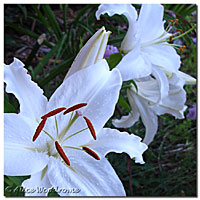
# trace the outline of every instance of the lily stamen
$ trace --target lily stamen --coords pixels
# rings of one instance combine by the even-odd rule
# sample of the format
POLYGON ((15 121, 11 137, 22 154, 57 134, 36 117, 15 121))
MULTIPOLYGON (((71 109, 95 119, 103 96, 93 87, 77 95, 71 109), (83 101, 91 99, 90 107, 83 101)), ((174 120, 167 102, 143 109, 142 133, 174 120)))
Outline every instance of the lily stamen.
POLYGON ((175 18, 174 20, 177 25, 179 21, 179 19, 175 18))
POLYGON ((57 150, 59 154, 68 166, 70 166, 70 162, 62 148, 57 141, 55 141, 55 145, 57 150))
POLYGON ((176 31, 181 33, 182 35, 183 33, 182 29, 176 29, 176 31))
POLYGON ((91 133, 94 139, 95 141, 96 139, 96 135, 95 130, 91 122, 88 118, 84 116, 83 118, 84 118, 91 133))
POLYGON ((181 55, 186 47, 184 44, 183 46, 179 47, 180 52, 177 54, 181 55))
POLYGON ((87 105, 87 103, 81 103, 79 104, 75 104, 77 105, 72 106, 69 108, 63 113, 64 115, 68 113, 81 108, 87 105))
POLYGON ((49 112, 49 113, 46 114, 41 117, 42 119, 47 118, 48 118, 57 114, 63 111, 63 110, 67 110, 66 109, 65 107, 60 107, 62 108, 58 108, 54 110, 49 112))
POLYGON ((34 135, 32 141, 33 139, 33 143, 35 141, 41 132, 44 127, 44 126, 46 122, 47 118, 44 118, 40 123, 37 128, 34 135))
POLYGON ((174 36, 173 35, 169 37, 169 41, 171 42, 174 36))
POLYGON ((75 135, 76 135, 88 129, 89 128, 84 128, 86 129, 83 129, 73 134, 72 134, 66 138, 61 142, 63 142, 75 135))
POLYGON ((89 154, 91 156, 97 160, 100 160, 100 158, 94 151, 89 148, 85 146, 81 148, 83 148, 84 151, 85 149, 85 152, 89 154))

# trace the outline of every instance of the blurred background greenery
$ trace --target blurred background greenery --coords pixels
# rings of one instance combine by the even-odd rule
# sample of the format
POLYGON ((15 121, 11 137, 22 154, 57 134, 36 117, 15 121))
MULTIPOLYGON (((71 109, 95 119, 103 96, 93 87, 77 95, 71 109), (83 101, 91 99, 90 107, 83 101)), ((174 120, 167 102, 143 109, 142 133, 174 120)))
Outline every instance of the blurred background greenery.
MULTIPOLYGON (((112 18, 105 16, 99 21, 96 20, 95 15, 98 5, 92 4, 45 5, 17 4, 4 4, 4 63, 9 64, 13 61, 13 57, 19 58, 26 66, 33 80, 45 91, 45 95, 49 98, 53 92, 62 82, 65 75, 72 63, 75 57, 81 48, 86 42, 97 30, 103 26, 108 30, 112 31, 108 45, 109 44, 119 47, 122 40, 125 35, 128 25, 125 17, 116 15, 112 18)), ((107 157, 116 171, 122 181, 128 196, 149 197, 154 197, 158 196, 167 197, 193 197, 197 196, 197 150, 196 119, 187 118, 180 120, 175 119, 169 115, 163 115, 159 117, 159 129, 154 141, 150 144, 149 148, 144 154, 144 159, 146 163, 143 165, 136 164, 125 154, 120 154, 110 153, 107 157)), ((179 22, 176 27, 183 30, 185 32, 197 23, 197 6, 193 4, 166 4, 165 7, 165 20, 178 18, 179 22)), ((197 66, 197 53, 196 30, 194 30, 187 35, 175 42, 188 46, 182 55, 182 63, 181 70, 196 78, 197 66)), ((5 176, 4 181, 4 192, 5 196, 23 196, 24 194, 17 186, 21 185, 22 181, 30 177, 19 177, 5 176)), ((19 105, 14 95, 10 94, 4 93, 4 112, 19 112, 19 105)), ((187 93, 187 99, 186 106, 191 107, 196 103, 197 91, 196 86, 184 86, 187 93)), ((123 101, 127 102, 126 91, 122 90, 121 92, 123 100, 118 103, 116 112, 112 118, 120 118, 119 113, 123 114, 128 114, 127 106, 123 101)), ((139 120, 133 127, 128 129, 129 132, 143 137, 145 132, 143 125, 139 120)), ((110 120, 105 126, 113 127, 110 120)), ((56 192, 51 192, 48 196, 56 196, 56 192)), ((134 5, 138 10, 141 5, 134 5)), ((189 112, 186 110, 185 115, 189 112)))

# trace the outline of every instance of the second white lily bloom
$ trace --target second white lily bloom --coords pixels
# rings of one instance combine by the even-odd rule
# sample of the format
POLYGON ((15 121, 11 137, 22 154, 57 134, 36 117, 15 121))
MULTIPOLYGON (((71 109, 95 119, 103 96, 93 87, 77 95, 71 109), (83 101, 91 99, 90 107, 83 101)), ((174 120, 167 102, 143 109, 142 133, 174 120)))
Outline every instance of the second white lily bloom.
POLYGON ((172 72, 176 73, 180 66, 180 57, 175 50, 171 45, 165 41, 172 35, 166 31, 165 32, 164 25, 163 17, 164 11, 164 7, 159 4, 142 4, 139 17, 136 10, 131 4, 101 4, 96 13, 97 20, 101 15, 106 13, 110 16, 113 16, 114 14, 125 15, 129 23, 129 27, 125 37, 121 45, 121 50, 126 54, 121 61, 117 66, 120 71, 122 75, 123 81, 131 80, 131 79, 144 77, 150 75, 155 65, 166 70, 172 72))
POLYGON ((157 100, 160 98, 160 91, 159 84, 157 80, 150 77, 143 78, 135 81, 138 88, 138 92, 132 84, 132 88, 127 90, 128 99, 132 110, 128 116, 124 116, 119 120, 113 120, 114 127, 121 127, 128 128, 134 125, 139 119, 140 116, 141 118, 146 130, 145 136, 143 141, 148 145, 151 143, 157 131, 158 127, 158 115, 161 115, 167 113, 172 115, 176 118, 180 119, 184 118, 184 112, 188 106, 185 106, 186 97, 186 93, 183 88, 185 82, 183 79, 179 79, 176 74, 172 74, 168 79, 169 83, 169 92, 167 96, 160 101, 157 100))

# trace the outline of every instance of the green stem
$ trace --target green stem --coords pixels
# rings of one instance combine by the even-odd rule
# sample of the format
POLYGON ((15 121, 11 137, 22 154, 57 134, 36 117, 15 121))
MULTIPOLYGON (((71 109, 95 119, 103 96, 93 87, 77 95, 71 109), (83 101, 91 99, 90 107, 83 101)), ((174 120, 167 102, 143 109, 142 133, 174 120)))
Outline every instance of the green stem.
POLYGON ((176 37, 172 38, 172 41, 182 37, 186 35, 192 31, 196 28, 196 25, 195 25, 187 31, 180 35, 176 37))
POLYGON ((131 85, 127 85, 125 86, 124 86, 120 89, 128 89, 132 87, 131 85))

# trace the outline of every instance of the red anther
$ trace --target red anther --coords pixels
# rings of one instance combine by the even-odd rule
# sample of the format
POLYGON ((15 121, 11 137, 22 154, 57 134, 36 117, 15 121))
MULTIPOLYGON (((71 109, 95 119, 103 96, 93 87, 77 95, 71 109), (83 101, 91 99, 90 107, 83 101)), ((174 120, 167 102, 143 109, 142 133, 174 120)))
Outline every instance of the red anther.
POLYGON ((67 110, 66 109, 65 107, 60 107, 62 108, 58 108, 54 110, 49 112, 49 113, 46 114, 41 117, 42 119, 50 117, 55 115, 63 111, 63 110, 67 110))
POLYGON ((57 150, 59 154, 68 166, 70 166, 70 162, 62 148, 57 141, 55 141, 55 145, 57 150))
POLYGON ((41 132, 46 122, 47 118, 44 118, 40 123, 37 128, 34 135, 32 141, 33 139, 33 143, 35 141, 41 132))
POLYGON ((82 147, 84 151, 85 149, 86 154, 87 153, 91 156, 97 160, 100 160, 100 158, 94 151, 87 147, 83 147, 82 147))
POLYGON ((186 47, 186 45, 183 45, 182 48, 185 49, 186 47))
POLYGON ((181 52, 177 54, 181 55, 186 47, 184 44, 182 47, 179 47, 180 51, 181 52))
POLYGON ((173 37, 174 36, 170 36, 169 39, 170 43, 172 41, 173 37))
POLYGON ((175 18, 174 20, 177 24, 179 20, 179 19, 175 18))
POLYGON ((77 104, 75 105, 70 107, 63 113, 64 115, 68 113, 81 108, 87 105, 87 103, 79 103, 81 104, 77 104))
POLYGON ((84 118, 91 133, 94 139, 95 141, 96 139, 96 135, 95 130, 91 122, 88 118, 84 116, 83 118, 84 118))
POLYGON ((174 20, 170 19, 167 21, 172 23, 172 27, 174 24, 174 20))
POLYGON ((176 31, 181 33, 182 35, 183 33, 184 32, 180 29, 176 29, 176 31))
POLYGON ((173 24, 173 20, 172 19, 168 19, 168 22, 172 22, 173 24))

